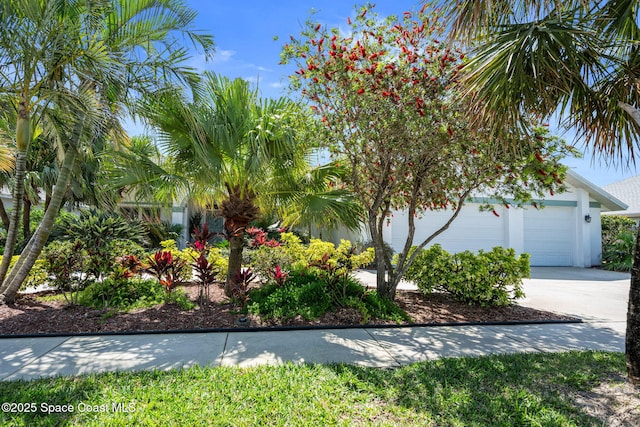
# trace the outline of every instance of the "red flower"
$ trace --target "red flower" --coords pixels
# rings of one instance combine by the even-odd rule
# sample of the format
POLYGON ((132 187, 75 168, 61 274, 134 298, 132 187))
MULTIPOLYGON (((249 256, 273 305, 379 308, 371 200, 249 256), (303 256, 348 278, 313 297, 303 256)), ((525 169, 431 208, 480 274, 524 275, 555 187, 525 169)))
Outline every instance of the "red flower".
POLYGON ((360 89, 359 88, 357 92, 358 94, 362 94, 366 91, 362 88, 361 88, 360 89))

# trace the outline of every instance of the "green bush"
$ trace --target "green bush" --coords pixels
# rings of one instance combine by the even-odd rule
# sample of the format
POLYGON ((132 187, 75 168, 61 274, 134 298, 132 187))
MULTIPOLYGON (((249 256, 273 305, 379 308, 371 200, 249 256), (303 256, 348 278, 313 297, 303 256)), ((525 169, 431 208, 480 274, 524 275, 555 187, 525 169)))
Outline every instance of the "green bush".
POLYGON ((373 292, 369 292, 353 277, 347 276, 342 287, 344 294, 336 295, 335 291, 319 272, 308 268, 293 270, 282 287, 273 282, 261 288, 253 290, 250 294, 249 312, 267 319, 287 320, 299 315, 308 320, 317 319, 328 311, 343 307, 351 307, 357 309, 362 315, 362 322, 366 323, 372 318, 392 320, 399 322, 404 320, 410 321, 409 316, 392 301, 382 297, 373 292))
POLYGON ((272 247, 264 245, 255 249, 246 251, 247 253, 248 261, 252 269, 261 279, 266 280, 270 277, 271 271, 277 266, 288 269, 295 263, 296 259, 284 246, 272 247))
POLYGON ((604 269, 616 271, 631 271, 635 248, 635 241, 637 230, 636 222, 632 219, 620 216, 607 216, 601 216, 602 226, 602 264, 604 269))
POLYGON ((164 302, 165 296, 164 288, 155 280, 147 279, 114 279, 110 277, 100 282, 93 283, 85 289, 80 298, 80 303, 87 306, 100 309, 107 308, 128 309, 138 305, 144 306, 149 305, 153 306, 164 302))
POLYGON ((44 268, 48 276, 51 285, 57 289, 63 292, 64 296, 68 303, 75 304, 78 302, 78 292, 84 289, 89 283, 85 270, 85 266, 88 257, 86 251, 82 242, 76 240, 74 241, 55 241, 49 244, 43 251, 41 256, 44 262, 44 268))
POLYGON ((81 294, 79 298, 80 304, 95 308, 104 309, 111 308, 126 311, 138 308, 145 308, 164 303, 176 303, 186 310, 190 310, 195 306, 187 297, 183 292, 177 291, 167 296, 164 287, 160 285, 158 281, 150 279, 128 278, 120 278, 116 279, 109 277, 100 282, 91 283, 81 294))
MULTIPOLYGON (((37 287, 44 284, 48 283, 48 273, 45 267, 44 260, 38 258, 20 288, 20 291, 23 291, 28 288, 37 287)), ((14 267, 20 256, 21 255, 14 255, 11 260, 10 265, 10 269, 14 267)), ((4 256, 0 255, 0 264, 4 256)))
POLYGON ((309 272, 294 270, 282 287, 275 284, 268 284, 263 287, 250 292, 248 309, 250 313, 260 316, 264 319, 275 319, 286 320, 300 315, 307 320, 316 319, 329 310, 331 306, 331 297, 325 290, 325 284, 319 277, 309 272))
MULTIPOLYGON (((362 313, 374 318, 391 320, 399 323, 403 321, 410 321, 412 320, 408 314, 403 310, 392 300, 386 297, 379 295, 375 290, 370 292, 365 292, 362 298, 366 312, 362 313)), ((368 320, 364 320, 363 321, 368 322, 368 320)))
POLYGON ((480 251, 476 254, 469 251, 462 252, 452 255, 447 252, 439 245, 434 245, 428 249, 421 251, 405 275, 405 279, 412 281, 425 293, 430 293, 436 290, 448 292, 458 300, 467 303, 485 306, 502 306, 509 305, 517 299, 524 297, 522 289, 522 278, 530 276, 529 254, 523 254, 517 257, 514 250, 510 248, 494 247, 490 252, 480 251))
POLYGON ((84 266, 85 272, 90 274, 95 280, 99 280, 108 274, 113 268, 116 256, 124 255, 120 249, 134 245, 138 246, 144 243, 146 238, 146 229, 141 223, 128 221, 125 217, 109 213, 90 211, 82 211, 79 216, 64 216, 57 226, 60 240, 77 241, 82 243, 87 253, 87 259, 84 266))

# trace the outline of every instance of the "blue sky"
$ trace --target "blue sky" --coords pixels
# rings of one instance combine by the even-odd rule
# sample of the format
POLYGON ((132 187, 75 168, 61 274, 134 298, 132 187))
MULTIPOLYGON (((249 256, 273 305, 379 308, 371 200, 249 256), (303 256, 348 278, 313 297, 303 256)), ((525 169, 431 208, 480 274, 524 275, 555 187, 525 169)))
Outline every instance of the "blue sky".
MULTIPOLYGON (((212 61, 207 64, 202 56, 195 56, 191 64, 199 69, 207 69, 232 78, 239 77, 258 84, 262 96, 269 97, 287 96, 287 77, 291 72, 291 68, 279 64, 279 54, 282 46, 289 38, 289 34, 298 35, 304 23, 309 17, 312 9, 318 11, 313 20, 329 26, 346 26, 347 17, 353 14, 355 1, 343 0, 283 0, 271 1, 245 0, 241 1, 217 0, 187 0, 188 4, 198 12, 196 28, 211 33, 215 37, 216 53, 212 61)), ((602 186, 640 173, 635 167, 607 167, 602 161, 594 160, 587 152, 582 159, 567 159, 565 163, 589 181, 602 186)), ((377 0, 376 10, 380 15, 399 14, 406 10, 420 7, 419 0, 377 0)), ((573 143, 573 136, 567 135, 567 141, 573 143)), ((581 144, 577 142, 577 148, 582 149, 581 144)), ((131 133, 135 134, 137 130, 131 129, 131 133)))

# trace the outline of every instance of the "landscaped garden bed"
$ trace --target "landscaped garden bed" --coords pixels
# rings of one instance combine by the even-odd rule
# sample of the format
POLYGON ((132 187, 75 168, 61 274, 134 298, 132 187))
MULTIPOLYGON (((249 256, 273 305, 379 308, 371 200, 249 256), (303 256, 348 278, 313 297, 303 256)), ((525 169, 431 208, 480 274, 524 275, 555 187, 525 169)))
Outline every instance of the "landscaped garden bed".
MULTIPOLYGON (((214 285, 210 292, 210 304, 205 307, 197 307, 191 310, 184 310, 176 303, 160 304, 153 307, 136 309, 129 312, 118 312, 81 306, 68 306, 63 297, 51 298, 54 293, 48 292, 21 295, 14 305, 0 306, 0 335, 70 333, 160 331, 225 328, 239 328, 237 320, 243 316, 235 305, 231 304, 220 287, 214 285)), ((397 304, 411 317, 412 321, 405 321, 401 324, 524 321, 568 320, 569 317, 515 305, 505 307, 485 308, 458 302, 446 294, 423 295, 418 291, 399 290, 396 300, 397 304)), ((300 316, 281 322, 276 320, 262 321, 258 316, 248 315, 250 323, 241 327, 314 326, 343 326, 362 325, 362 315, 354 308, 342 308, 335 311, 330 311, 315 320, 306 320, 300 316)), ((182 287, 191 300, 196 301, 199 290, 197 285, 182 287)), ((369 324, 400 324, 394 321, 372 318, 369 324)))

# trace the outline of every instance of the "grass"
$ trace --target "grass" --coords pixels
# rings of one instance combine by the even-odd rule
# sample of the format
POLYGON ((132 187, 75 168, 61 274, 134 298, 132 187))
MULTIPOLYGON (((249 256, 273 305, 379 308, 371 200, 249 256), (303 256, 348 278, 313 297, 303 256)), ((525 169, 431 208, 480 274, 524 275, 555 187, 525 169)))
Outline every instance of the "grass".
POLYGON ((509 426, 520 425, 543 426, 579 426, 602 425, 572 404, 571 393, 589 390, 615 375, 624 375, 624 355, 617 353, 585 352, 496 356, 473 358, 454 358, 418 363, 395 369, 379 369, 340 365, 298 365, 264 366, 244 369, 227 367, 192 368, 167 372, 113 373, 75 377, 63 377, 30 381, 0 382, 0 392, 3 402, 34 403, 37 413, 0 413, 0 425, 18 426, 91 425, 96 426, 149 425, 181 426, 187 425, 245 426, 386 425, 417 426, 509 426), (44 414, 41 409, 65 409, 47 405, 72 405, 74 412, 44 414))

